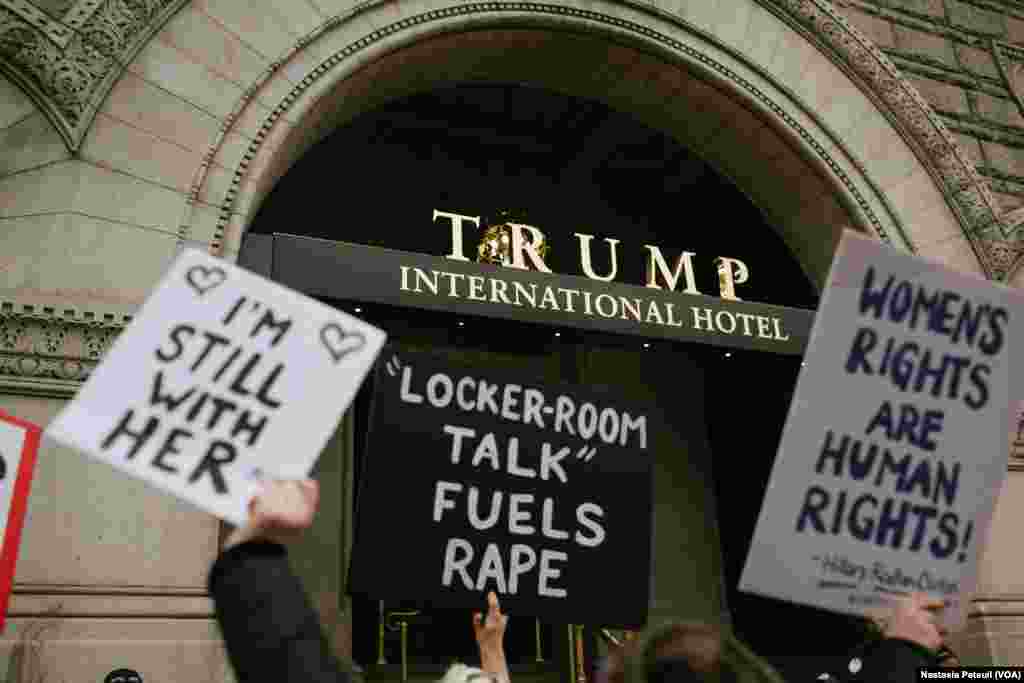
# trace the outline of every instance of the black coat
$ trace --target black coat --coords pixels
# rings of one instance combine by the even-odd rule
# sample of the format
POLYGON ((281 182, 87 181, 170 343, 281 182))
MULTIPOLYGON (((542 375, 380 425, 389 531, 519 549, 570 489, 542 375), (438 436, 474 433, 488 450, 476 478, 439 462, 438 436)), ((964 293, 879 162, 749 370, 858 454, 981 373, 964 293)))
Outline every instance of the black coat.
POLYGON ((263 541, 238 544, 221 555, 212 567, 208 580, 209 590, 215 602, 216 614, 238 683, 266 682, 271 683, 348 683, 353 679, 332 654, 322 632, 317 614, 307 597, 299 580, 290 568, 284 547, 263 541))

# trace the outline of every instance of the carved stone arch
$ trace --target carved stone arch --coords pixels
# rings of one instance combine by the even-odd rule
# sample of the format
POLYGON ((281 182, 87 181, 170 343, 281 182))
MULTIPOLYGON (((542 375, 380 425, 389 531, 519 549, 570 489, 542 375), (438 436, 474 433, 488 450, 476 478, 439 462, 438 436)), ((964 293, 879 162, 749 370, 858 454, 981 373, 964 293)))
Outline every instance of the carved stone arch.
POLYGON ((99 108, 125 68, 168 19, 190 0, 82 0, 44 3, 33 0, 0 0, 0 71, 16 84, 39 106, 72 152, 79 149, 99 108))
MULTIPOLYGON (((813 279, 822 281, 840 226, 864 230, 904 248, 926 252, 957 267, 993 275, 991 261, 979 240, 1002 228, 989 191, 931 109, 882 54, 823 1, 732 0, 726 8, 689 2, 674 8, 616 2, 577 3, 493 2, 450 3, 437 0, 404 7, 388 2, 364 5, 327 23, 277 62, 234 108, 239 117, 254 94, 277 78, 281 68, 310 47, 322 57, 267 117, 241 158, 231 159, 216 141, 197 173, 191 197, 218 204, 221 212, 212 236, 212 251, 231 256, 262 197, 305 149, 346 120, 381 101, 454 80, 506 78, 595 97, 621 106, 694 146, 679 118, 694 113, 673 95, 689 88, 722 96, 711 108, 720 114, 732 144, 697 151, 732 153, 732 159, 708 159, 754 199, 778 224, 788 243, 813 279), (577 41, 601 41, 633 70, 612 87, 587 89, 575 75, 567 85, 542 69, 526 74, 527 60, 508 70, 487 49, 517 30, 577 41), (799 179, 796 189, 822 200, 805 206, 771 207, 786 195, 769 167, 750 173, 759 155, 750 155, 751 144, 764 146, 768 160, 777 160, 799 179), (215 159, 219 166, 235 169, 232 177, 211 182, 206 171, 215 159), (627 83, 645 79, 657 95, 652 98, 627 83), (734 147, 746 144, 747 161, 738 165, 734 147), (472 65, 457 66, 458 58, 472 53, 478 57, 472 65), (417 72, 418 81, 402 83, 400 73, 417 72)), ((187 235, 194 217, 186 219, 182 232, 187 235)), ((530 56, 532 47, 516 54, 530 56)))

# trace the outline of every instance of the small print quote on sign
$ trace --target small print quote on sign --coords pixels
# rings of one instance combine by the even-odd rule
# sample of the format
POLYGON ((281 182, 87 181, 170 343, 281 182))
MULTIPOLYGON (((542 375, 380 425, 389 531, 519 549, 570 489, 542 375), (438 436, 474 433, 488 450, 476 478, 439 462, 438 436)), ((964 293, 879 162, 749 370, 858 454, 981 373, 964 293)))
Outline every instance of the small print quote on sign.
POLYGON ((340 417, 353 398, 384 342, 385 333, 363 322, 232 265, 196 251, 187 251, 179 258, 76 397, 48 428, 46 435, 235 524, 244 523, 256 482, 265 477, 298 478, 307 476, 340 417))
POLYGON ((357 529, 349 591, 384 601, 412 601, 435 607, 480 608, 485 591, 495 590, 508 612, 570 622, 635 627, 645 622, 649 591, 651 516, 651 449, 653 430, 660 429, 649 409, 588 387, 528 381, 506 370, 453 365, 431 355, 386 350, 377 368, 367 459, 358 498, 357 529))

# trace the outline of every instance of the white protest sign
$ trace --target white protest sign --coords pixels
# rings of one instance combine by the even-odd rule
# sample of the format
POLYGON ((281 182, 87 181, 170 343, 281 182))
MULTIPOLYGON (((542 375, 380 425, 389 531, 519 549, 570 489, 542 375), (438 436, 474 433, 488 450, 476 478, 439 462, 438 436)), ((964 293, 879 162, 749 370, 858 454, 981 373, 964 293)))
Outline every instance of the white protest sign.
POLYGON ((960 602, 976 589, 978 555, 988 531, 995 499, 1007 472, 1007 436, 1010 424, 1011 378, 1021 373, 1019 350, 1024 319, 1019 293, 901 252, 848 231, 843 235, 820 306, 740 584, 741 590, 851 614, 872 615, 896 596, 919 591, 947 601, 943 622, 958 626, 966 616, 960 602))
POLYGON ((10 593, 12 587, 21 534, 40 440, 40 427, 6 414, 0 411, 0 526, 0 588, 0 632, 4 626, 10 593))
POLYGON ((307 476, 337 423, 355 395, 385 341, 385 334, 368 324, 223 261, 188 249, 177 260, 78 394, 47 429, 48 436, 83 453, 103 461, 230 522, 241 525, 247 517, 247 506, 260 477, 299 478, 307 476))

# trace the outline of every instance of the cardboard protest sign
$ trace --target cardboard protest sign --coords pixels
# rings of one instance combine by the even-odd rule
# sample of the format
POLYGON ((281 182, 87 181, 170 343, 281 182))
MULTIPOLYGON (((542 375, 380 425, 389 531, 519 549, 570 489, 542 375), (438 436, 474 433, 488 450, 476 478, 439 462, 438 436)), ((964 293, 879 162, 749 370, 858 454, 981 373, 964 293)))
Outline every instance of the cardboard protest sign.
POLYGON ((1020 375, 1020 358, 1013 351, 1023 340, 1020 296, 1008 289, 928 262, 848 232, 843 237, 823 296, 741 581, 742 590, 847 613, 870 614, 899 595, 919 591, 947 601, 943 622, 957 626, 966 616, 960 602, 975 589, 978 558, 1007 468, 1007 446, 1013 378, 1020 375))
POLYGON ((530 381, 489 367, 462 367, 433 356, 403 352, 386 353, 377 371, 366 462, 361 479, 349 592, 391 602, 408 600, 436 607, 481 608, 486 590, 500 593, 503 610, 560 621, 635 627, 645 622, 649 592, 651 519, 651 473, 653 430, 661 428, 646 408, 588 387, 530 381))
POLYGON ((0 551, 0 631, 3 630, 9 598, 13 582, 22 529, 40 440, 40 428, 31 423, 0 412, 0 526, 0 537, 2 544, 0 551))
POLYGON ((385 341, 385 333, 361 321, 199 251, 187 250, 175 263, 76 397, 47 429, 47 435, 237 525, 246 521, 248 503, 260 478, 299 478, 307 476, 324 445, 356 393, 385 341))

